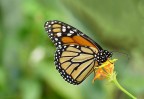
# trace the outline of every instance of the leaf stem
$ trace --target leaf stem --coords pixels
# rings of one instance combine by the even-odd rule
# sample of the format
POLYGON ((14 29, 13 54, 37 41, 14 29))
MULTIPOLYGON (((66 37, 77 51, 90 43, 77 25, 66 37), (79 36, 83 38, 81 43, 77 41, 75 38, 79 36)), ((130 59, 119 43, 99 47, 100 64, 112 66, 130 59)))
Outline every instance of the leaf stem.
POLYGON ((133 99, 138 99, 130 93, 121 86, 118 82, 116 77, 116 73, 114 72, 111 76, 109 80, 115 84, 118 88, 126 94, 133 99))

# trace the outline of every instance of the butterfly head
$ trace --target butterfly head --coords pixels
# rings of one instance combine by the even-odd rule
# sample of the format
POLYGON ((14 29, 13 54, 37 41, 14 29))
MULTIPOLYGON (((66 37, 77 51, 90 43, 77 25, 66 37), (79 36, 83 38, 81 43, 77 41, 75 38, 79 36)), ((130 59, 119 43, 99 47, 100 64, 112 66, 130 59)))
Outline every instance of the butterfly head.
POLYGON ((98 52, 95 56, 95 58, 98 63, 98 65, 100 65, 104 62, 109 58, 112 57, 112 52, 110 52, 106 50, 102 50, 98 52))

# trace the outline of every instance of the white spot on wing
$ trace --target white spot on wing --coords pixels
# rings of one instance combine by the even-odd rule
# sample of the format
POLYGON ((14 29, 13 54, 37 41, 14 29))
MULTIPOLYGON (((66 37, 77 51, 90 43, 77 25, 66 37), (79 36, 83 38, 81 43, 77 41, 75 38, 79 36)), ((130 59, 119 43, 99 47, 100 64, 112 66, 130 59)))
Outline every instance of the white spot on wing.
POLYGON ((70 29, 70 26, 67 26, 68 29, 70 29))
POLYGON ((75 32, 71 31, 69 32, 73 34, 75 32))
POLYGON ((75 28, 73 31, 77 32, 77 30, 75 28))
POLYGON ((55 38, 55 41, 58 41, 58 38, 55 38))
POLYGON ((66 28, 64 25, 62 28, 66 28))
POLYGON ((48 25, 48 22, 46 22, 46 25, 48 25))
POLYGON ((67 36, 71 36, 73 34, 68 33, 67 36))
POLYGON ((65 32, 66 32, 66 28, 63 28, 62 31, 65 32))
POLYGON ((62 33, 57 33, 58 38, 59 37, 62 36, 62 33))
POLYGON ((51 25, 48 25, 48 27, 51 27, 51 25))

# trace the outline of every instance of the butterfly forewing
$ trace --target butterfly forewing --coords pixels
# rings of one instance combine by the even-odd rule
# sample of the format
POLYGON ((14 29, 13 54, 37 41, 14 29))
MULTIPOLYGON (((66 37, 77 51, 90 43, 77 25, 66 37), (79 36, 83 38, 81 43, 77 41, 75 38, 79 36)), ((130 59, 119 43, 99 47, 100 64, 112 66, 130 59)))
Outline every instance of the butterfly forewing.
POLYGON ((93 70, 93 68, 96 64, 96 62, 94 60, 94 54, 96 50, 95 50, 91 47, 82 46, 76 45, 64 45, 60 48, 58 48, 55 54, 55 62, 56 68, 64 79, 68 82, 72 84, 75 84, 76 85, 81 83, 93 70))
POLYGON ((46 31, 47 31, 50 38, 54 43, 56 47, 60 47, 64 44, 75 44, 94 47, 99 51, 103 49, 94 41, 89 37, 81 32, 81 31, 63 22, 55 20, 52 21, 47 21, 44 26, 46 31))

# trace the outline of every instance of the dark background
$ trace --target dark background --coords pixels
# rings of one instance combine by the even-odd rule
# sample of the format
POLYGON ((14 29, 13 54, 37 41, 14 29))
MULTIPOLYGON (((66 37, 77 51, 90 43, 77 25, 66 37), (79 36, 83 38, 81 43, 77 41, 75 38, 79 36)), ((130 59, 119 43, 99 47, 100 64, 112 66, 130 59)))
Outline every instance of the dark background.
POLYGON ((123 93, 112 84, 104 80, 98 80, 92 85, 93 74, 88 77, 83 83, 78 86, 71 85, 63 80, 59 73, 55 68, 54 62, 54 56, 55 48, 53 44, 48 37, 44 29, 44 23, 48 20, 58 20, 63 21, 79 29, 100 44, 104 49, 108 49, 110 51, 115 51, 113 58, 117 58, 118 60, 115 64, 115 69, 118 75, 117 76, 118 80, 122 86, 126 88, 130 92, 136 96, 140 99, 144 98, 144 0, 0 0, 0 99, 131 99, 123 93))

